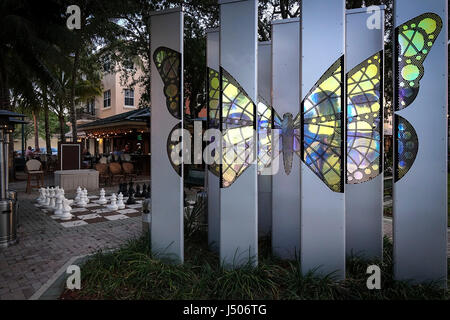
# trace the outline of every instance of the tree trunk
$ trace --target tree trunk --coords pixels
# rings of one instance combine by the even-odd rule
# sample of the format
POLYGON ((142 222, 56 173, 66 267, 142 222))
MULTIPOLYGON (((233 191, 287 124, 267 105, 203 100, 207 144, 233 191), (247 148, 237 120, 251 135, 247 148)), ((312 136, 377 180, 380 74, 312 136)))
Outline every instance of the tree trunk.
POLYGON ((71 90, 70 97, 69 112, 70 120, 72 127, 72 141, 75 142, 77 141, 77 131, 76 116, 75 95, 75 89, 79 59, 79 50, 78 48, 75 52, 75 53, 72 70, 72 77, 71 90))
POLYGON ((44 113, 45 128, 46 144, 46 148, 47 154, 52 154, 51 147, 50 129, 49 126, 49 110, 47 92, 47 86, 43 86, 43 93, 44 113))
POLYGON ((33 111, 32 113, 34 126, 34 132, 35 148, 36 152, 39 148, 39 137, 38 120, 38 116, 36 112, 37 111, 33 111))
POLYGON ((65 143, 65 134, 64 130, 65 120, 63 115, 59 115, 58 117, 59 121, 60 133, 60 139, 61 143, 65 143))

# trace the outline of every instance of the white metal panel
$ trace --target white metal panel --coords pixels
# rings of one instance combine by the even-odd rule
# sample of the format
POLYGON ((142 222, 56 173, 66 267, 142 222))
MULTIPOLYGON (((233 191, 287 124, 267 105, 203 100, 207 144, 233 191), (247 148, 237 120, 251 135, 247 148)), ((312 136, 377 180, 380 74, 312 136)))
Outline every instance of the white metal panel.
POLYGON ((394 243, 394 270, 395 278, 400 280, 411 279, 418 282, 433 280, 442 281, 442 285, 446 287, 447 267, 447 123, 448 68, 447 29, 448 9, 446 0, 425 1, 417 0, 396 0, 395 5, 395 28, 420 14, 431 12, 440 16, 443 23, 442 29, 424 62, 424 75, 420 82, 419 92, 415 100, 406 108, 395 113, 406 119, 414 127, 418 137, 418 153, 412 166, 405 176, 393 185, 394 243))
MULTIPOLYGON (((152 106, 151 129, 151 152, 152 156, 151 167, 152 178, 151 183, 151 204, 152 214, 151 233, 152 251, 161 255, 162 257, 172 259, 178 262, 183 262, 184 256, 183 211, 183 180, 171 166, 167 153, 167 140, 173 127, 181 122, 180 120, 172 116, 167 109, 163 82, 153 61, 152 60, 151 71, 151 96, 152 106)), ((182 53, 181 64, 183 64, 183 15, 182 10, 173 10, 156 12, 151 17, 151 46, 152 54, 159 47, 163 46, 182 53)), ((181 101, 183 101, 183 89, 181 85, 181 101)))
MULTIPOLYGON (((241 176, 229 188, 221 188, 220 193, 221 200, 220 207, 220 258, 225 266, 232 267, 247 263, 250 259, 255 266, 257 264, 258 242, 257 173, 257 164, 251 164, 241 176)), ((247 0, 245 1, 219 1, 220 7, 220 61, 221 67, 231 74, 247 93, 254 103, 257 103, 257 0, 247 0)), ((256 155, 256 143, 253 148, 256 155)))
MULTIPOLYGON (((345 192, 346 216, 346 249, 347 255, 356 254, 361 255, 367 258, 382 258, 383 247, 383 171, 382 169, 380 175, 369 181, 357 184, 347 184, 345 192)), ((367 22, 370 15, 365 8, 346 11, 346 71, 347 73, 362 62, 384 49, 384 6, 380 6, 380 28, 368 29, 367 22)), ((384 162, 383 152, 380 157, 380 163, 382 168, 384 162)), ((380 126, 380 136, 383 137, 382 127, 380 126)), ((383 123, 383 114, 381 114, 381 123, 383 123)))
MULTIPOLYGON (((333 272, 337 279, 345 279, 345 200, 344 193, 333 192, 319 179, 309 167, 302 163, 301 168, 301 265, 303 275, 312 269, 323 275, 333 272)), ((328 69, 337 60, 344 54, 345 36, 345 1, 341 0, 332 1, 320 0, 303 0, 302 5, 302 13, 301 22, 302 26, 301 43, 302 60, 301 65, 301 95, 303 99, 319 79, 328 69)))
MULTIPOLYGON (((272 219, 272 175, 258 175, 258 231, 259 237, 269 235, 271 231, 272 219)), ((264 99, 266 103, 270 103, 271 99, 272 83, 271 79, 272 77, 272 46, 270 41, 259 42, 258 47, 258 95, 264 99)))
MULTIPOLYGON (((219 251, 220 227, 220 183, 219 178, 208 170, 207 172, 208 186, 208 244, 213 251, 219 251)), ((207 67, 213 69, 218 72, 220 68, 219 63, 219 52, 220 46, 219 29, 212 30, 207 30, 206 37, 207 35, 207 67)))
MULTIPOLYGON (((285 113, 291 113, 294 118, 299 114, 301 105, 300 96, 300 19, 272 21, 272 34, 273 74, 272 81, 273 89, 272 102, 274 109, 282 119, 285 113)), ((279 163, 277 172, 274 172, 273 179, 272 206, 272 250, 275 256, 285 259, 299 258, 300 242, 300 159, 295 153, 293 157, 292 166, 289 176, 285 170, 282 153, 278 158, 279 163)))

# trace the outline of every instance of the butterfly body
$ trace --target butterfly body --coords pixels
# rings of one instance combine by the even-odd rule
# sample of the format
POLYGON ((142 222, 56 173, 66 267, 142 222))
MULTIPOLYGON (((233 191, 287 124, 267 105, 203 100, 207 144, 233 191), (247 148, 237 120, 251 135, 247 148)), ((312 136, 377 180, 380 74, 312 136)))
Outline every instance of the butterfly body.
POLYGON ((282 120, 281 125, 281 140, 282 144, 283 162, 285 171, 288 176, 291 171, 292 167, 292 163, 294 151, 294 121, 292 113, 285 113, 282 120))

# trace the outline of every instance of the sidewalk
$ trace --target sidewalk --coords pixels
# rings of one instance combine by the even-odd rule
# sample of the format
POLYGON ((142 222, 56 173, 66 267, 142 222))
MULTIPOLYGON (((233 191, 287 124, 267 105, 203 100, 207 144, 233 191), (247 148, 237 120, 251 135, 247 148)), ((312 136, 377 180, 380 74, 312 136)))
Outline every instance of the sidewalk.
MULTIPOLYGON (((24 182, 15 182, 10 184, 10 188, 19 191, 20 223, 18 230, 19 243, 8 248, 0 249, 0 300, 15 299, 26 299, 30 297, 59 269, 72 257, 92 253, 102 249, 116 248, 125 243, 130 239, 139 237, 142 233, 142 222, 140 216, 123 220, 111 221, 70 228, 65 228, 41 211, 36 209, 32 201, 39 196, 35 189, 30 195, 24 193, 25 186, 24 182)), ((107 188, 116 191, 117 187, 107 188)))

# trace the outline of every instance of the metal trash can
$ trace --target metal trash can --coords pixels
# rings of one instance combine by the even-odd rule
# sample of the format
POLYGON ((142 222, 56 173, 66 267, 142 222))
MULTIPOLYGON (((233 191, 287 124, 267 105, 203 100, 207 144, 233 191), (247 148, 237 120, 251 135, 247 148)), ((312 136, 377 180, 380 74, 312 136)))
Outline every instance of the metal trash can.
POLYGON ((0 247, 6 247, 11 245, 17 242, 17 213, 18 215, 17 206, 17 201, 12 199, 5 199, 0 201, 0 247))

